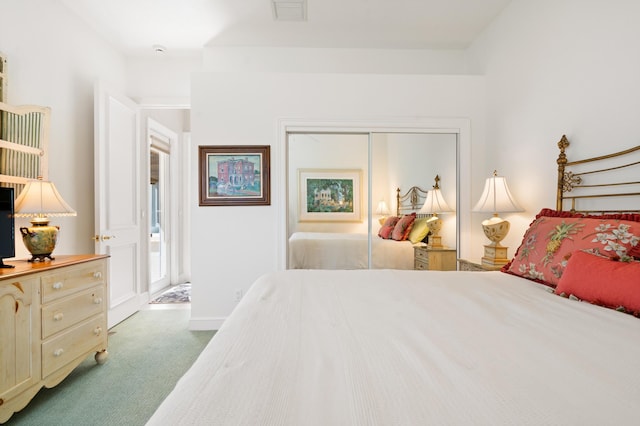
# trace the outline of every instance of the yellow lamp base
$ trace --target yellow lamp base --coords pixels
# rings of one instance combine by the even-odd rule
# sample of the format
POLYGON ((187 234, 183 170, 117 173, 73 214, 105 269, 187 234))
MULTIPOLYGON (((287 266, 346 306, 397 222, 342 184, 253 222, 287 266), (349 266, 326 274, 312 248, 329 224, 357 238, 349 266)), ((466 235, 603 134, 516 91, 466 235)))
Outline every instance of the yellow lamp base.
POLYGON ((484 255, 482 258, 482 264, 492 267, 503 266, 509 262, 509 260, 507 257, 507 252, 508 248, 500 245, 487 244, 489 245, 484 245, 484 255))
POLYGON ((442 240, 441 236, 435 235, 429 235, 428 237, 427 248, 432 249, 440 249, 445 247, 442 244, 442 240))

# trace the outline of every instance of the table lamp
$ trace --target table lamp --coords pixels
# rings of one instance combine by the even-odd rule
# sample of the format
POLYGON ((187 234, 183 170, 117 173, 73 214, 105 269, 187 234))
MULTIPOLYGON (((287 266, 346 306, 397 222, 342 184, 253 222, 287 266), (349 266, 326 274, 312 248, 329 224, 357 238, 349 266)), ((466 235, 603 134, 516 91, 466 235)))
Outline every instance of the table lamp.
POLYGON ((380 226, 381 225, 383 225, 387 218, 390 214, 390 211, 388 207, 386 202, 384 200, 380 200, 378 204, 375 213, 382 216, 379 219, 380 226))
POLYGON ((20 227, 23 240, 26 247, 32 255, 30 262, 37 261, 53 260, 52 253, 56 245, 59 226, 49 226, 48 216, 76 216, 76 212, 65 202, 56 189, 54 184, 49 181, 44 181, 41 177, 36 181, 29 181, 16 200, 15 205, 16 217, 31 217, 32 228, 20 227))
POLYGON ((422 207, 418 212, 422 214, 431 214, 432 216, 427 222, 430 233, 428 237, 428 242, 427 247, 436 249, 443 248, 440 233, 442 226, 442 221, 437 214, 452 212, 454 211, 447 204, 442 195, 439 185, 440 178, 436 174, 435 181, 435 185, 428 192, 424 203, 422 207))
POLYGON ((507 253, 508 247, 503 246, 499 243, 506 237, 510 228, 510 223, 497 215, 500 213, 519 212, 524 211, 517 203, 510 192, 505 178, 497 175, 497 171, 494 171, 492 176, 486 180, 483 192, 479 200, 472 211, 475 212, 481 212, 492 213, 493 217, 482 222, 483 231, 485 235, 492 243, 484 245, 484 255, 482 258, 482 263, 493 267, 502 266, 508 262, 507 253))

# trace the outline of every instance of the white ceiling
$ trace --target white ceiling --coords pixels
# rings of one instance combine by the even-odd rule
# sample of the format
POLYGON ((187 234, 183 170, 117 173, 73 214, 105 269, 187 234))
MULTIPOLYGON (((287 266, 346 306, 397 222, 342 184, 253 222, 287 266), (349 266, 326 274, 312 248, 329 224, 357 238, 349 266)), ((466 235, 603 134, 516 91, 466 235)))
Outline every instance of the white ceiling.
POLYGON ((465 48, 506 6, 511 0, 307 0, 307 20, 302 22, 274 21, 271 0, 62 0, 60 1, 120 50, 129 55, 151 54, 153 45, 167 46, 167 54, 197 51, 206 46, 275 46, 365 48, 425 48, 448 49, 465 48))

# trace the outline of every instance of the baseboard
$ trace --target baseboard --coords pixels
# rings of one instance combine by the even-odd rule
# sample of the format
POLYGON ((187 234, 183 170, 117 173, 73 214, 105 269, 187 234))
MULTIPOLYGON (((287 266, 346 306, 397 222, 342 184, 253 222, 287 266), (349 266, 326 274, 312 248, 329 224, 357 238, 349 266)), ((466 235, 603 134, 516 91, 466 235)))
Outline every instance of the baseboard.
POLYGON ((212 317, 206 318, 191 318, 189 324, 189 330, 197 331, 208 330, 219 330, 226 318, 210 318, 212 317))

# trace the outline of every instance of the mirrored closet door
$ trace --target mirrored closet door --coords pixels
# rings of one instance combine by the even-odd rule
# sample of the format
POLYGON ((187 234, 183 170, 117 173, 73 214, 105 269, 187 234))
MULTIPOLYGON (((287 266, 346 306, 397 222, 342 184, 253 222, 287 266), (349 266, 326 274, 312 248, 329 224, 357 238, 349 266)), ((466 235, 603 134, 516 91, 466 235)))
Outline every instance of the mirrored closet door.
POLYGON ((413 247, 407 240, 404 245, 394 240, 382 242, 378 234, 383 218, 397 214, 397 189, 403 194, 415 185, 426 191, 433 189, 437 174, 442 195, 454 211, 440 216, 443 221, 442 241, 447 247, 457 248, 457 223, 455 209, 457 202, 457 135, 449 133, 348 133, 296 132, 287 134, 287 193, 288 201, 287 224, 287 267, 295 269, 413 269, 413 247), (380 209, 385 204, 389 210, 380 209))

